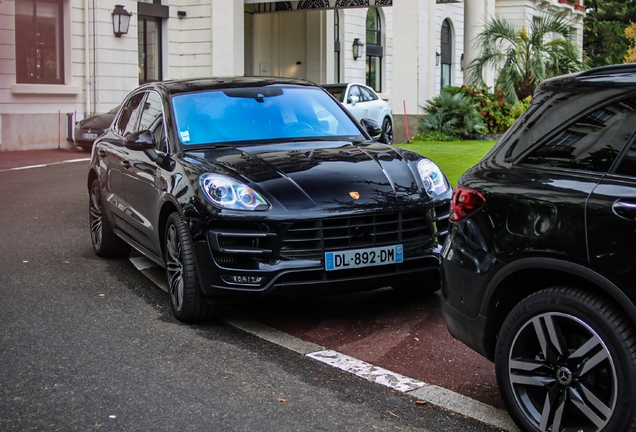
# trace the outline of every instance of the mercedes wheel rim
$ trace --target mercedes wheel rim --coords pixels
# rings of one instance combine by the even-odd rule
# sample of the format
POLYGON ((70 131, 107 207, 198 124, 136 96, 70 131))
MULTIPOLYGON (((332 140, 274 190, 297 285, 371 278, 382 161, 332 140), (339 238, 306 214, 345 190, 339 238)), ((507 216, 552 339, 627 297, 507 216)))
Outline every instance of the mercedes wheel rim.
POLYGON ((509 382, 518 406, 529 421, 541 431, 555 432, 567 430, 586 431, 602 431, 611 419, 616 407, 618 390, 616 366, 606 345, 596 332, 587 323, 569 314, 548 312, 534 317, 523 325, 515 337, 509 353, 509 382))

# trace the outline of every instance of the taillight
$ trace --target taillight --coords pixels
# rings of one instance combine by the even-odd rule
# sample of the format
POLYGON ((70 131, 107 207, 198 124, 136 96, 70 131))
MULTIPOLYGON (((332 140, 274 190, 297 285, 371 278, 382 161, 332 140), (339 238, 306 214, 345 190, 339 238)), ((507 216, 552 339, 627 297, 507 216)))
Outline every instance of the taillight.
POLYGON ((450 208, 450 221, 457 222, 464 220, 480 209, 485 203, 485 198, 480 192, 474 189, 458 184, 453 191, 450 208))

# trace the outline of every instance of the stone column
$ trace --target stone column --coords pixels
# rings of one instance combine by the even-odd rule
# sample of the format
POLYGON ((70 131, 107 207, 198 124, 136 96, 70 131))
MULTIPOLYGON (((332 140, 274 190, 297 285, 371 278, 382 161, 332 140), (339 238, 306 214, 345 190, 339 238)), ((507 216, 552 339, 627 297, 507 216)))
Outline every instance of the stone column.
POLYGON ((212 42, 211 50, 212 54, 211 59, 213 76, 239 76, 244 75, 244 0, 211 0, 212 15, 211 20, 212 42))
POLYGON ((404 107, 405 105, 409 126, 409 136, 413 136, 417 131, 416 115, 421 112, 420 106, 425 104, 426 100, 432 98, 435 86, 435 39, 430 36, 435 30, 430 23, 435 17, 436 0, 401 0, 394 2, 393 10, 393 76, 392 106, 395 126, 394 137, 395 142, 402 142, 406 140, 406 131, 404 117, 404 107))
MULTIPOLYGON (((476 45, 476 40, 478 35, 484 28, 486 21, 495 15, 495 0, 470 0, 464 2, 464 59, 463 63, 464 69, 464 82, 468 84, 468 68, 472 61, 481 54, 481 47, 476 45)), ((486 84, 491 88, 494 84, 494 74, 490 71, 486 71, 484 77, 486 84)))

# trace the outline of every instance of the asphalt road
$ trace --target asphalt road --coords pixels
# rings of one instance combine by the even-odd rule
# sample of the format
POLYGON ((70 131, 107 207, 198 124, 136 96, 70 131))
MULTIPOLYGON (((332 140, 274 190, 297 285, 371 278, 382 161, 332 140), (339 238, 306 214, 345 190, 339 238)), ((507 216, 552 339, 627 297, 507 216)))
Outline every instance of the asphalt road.
POLYGON ((13 171, 0 171, 0 294, 3 302, 0 317, 0 431, 48 430, 81 430, 282 431, 489 431, 493 428, 430 405, 416 405, 414 399, 330 367, 215 321, 196 326, 180 324, 172 317, 167 294, 136 270, 128 260, 103 260, 92 254, 87 223, 88 196, 85 184, 87 168, 85 162, 13 171))

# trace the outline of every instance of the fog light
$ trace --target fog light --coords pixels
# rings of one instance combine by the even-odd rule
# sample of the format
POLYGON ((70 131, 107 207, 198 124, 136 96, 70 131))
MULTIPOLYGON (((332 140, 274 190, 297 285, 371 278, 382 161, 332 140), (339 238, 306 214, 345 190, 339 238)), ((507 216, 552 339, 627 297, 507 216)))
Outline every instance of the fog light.
POLYGON ((238 284, 250 284, 252 285, 259 284, 263 281, 264 277, 252 276, 232 275, 234 276, 224 276, 223 278, 226 282, 238 284))

